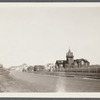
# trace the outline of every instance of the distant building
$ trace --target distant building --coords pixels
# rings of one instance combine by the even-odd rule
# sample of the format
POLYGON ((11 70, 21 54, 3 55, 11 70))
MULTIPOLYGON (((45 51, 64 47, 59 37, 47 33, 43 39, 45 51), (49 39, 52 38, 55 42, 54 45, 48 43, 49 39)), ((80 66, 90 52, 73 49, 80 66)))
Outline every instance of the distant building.
POLYGON ((34 67, 34 71, 45 71, 45 66, 41 65, 35 65, 34 67))
POLYGON ((55 64, 51 63, 48 63, 46 66, 46 71, 47 71, 51 72, 55 70, 55 64))
POLYGON ((27 68, 27 72, 32 72, 30 73, 34 72, 34 66, 30 66, 27 68))
POLYGON ((64 69, 69 67, 73 67, 78 66, 76 67, 89 66, 90 65, 89 61, 86 61, 88 60, 81 58, 83 59, 76 59, 74 60, 73 52, 70 51, 70 48, 66 55, 66 60, 57 60, 55 64, 56 66, 56 70, 64 70, 64 69))

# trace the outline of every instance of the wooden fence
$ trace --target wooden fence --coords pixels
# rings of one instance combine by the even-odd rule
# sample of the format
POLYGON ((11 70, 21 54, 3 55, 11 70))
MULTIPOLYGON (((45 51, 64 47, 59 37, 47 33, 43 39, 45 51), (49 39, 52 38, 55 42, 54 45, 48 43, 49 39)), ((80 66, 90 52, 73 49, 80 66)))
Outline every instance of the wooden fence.
POLYGON ((84 66, 82 67, 72 67, 74 68, 69 67, 61 69, 57 69, 56 71, 61 72, 77 72, 90 73, 100 73, 100 67, 96 66, 86 66, 88 67, 84 66))

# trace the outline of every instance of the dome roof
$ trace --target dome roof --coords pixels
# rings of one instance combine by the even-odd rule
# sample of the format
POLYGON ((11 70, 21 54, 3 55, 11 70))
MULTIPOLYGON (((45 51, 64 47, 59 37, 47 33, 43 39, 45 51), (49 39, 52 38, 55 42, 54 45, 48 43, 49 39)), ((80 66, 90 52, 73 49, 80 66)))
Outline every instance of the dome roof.
POLYGON ((70 48, 66 56, 69 57, 73 57, 73 54, 70 50, 70 48))

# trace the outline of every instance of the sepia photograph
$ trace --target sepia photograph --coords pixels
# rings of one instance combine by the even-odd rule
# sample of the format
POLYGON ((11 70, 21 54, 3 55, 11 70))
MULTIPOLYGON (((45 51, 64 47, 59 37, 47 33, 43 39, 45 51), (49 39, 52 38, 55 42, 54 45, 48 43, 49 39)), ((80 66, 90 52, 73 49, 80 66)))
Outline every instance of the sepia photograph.
POLYGON ((0 4, 0 91, 3 95, 3 93, 33 93, 31 94, 38 93, 77 93, 100 93, 100 45, 99 47, 100 41, 100 3, 98 7, 94 6, 88 6, 80 4, 76 5, 71 5, 71 6, 64 4, 28 4, 24 3, 24 4, 19 3, 17 4, 0 4))

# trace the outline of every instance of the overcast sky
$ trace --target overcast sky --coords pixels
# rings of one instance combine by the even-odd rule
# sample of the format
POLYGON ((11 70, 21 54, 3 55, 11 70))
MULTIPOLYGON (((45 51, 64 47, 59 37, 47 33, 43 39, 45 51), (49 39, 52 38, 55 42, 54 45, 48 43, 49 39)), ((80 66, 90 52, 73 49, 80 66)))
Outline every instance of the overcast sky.
POLYGON ((29 65, 53 63, 57 60, 65 60, 66 58, 66 54, 69 48, 70 48, 74 55, 74 59, 84 58, 90 61, 91 64, 100 64, 100 35, 100 8, 96 8, 96 7, 92 8, 68 7, 38 7, 0 7, 0 63, 4 65, 4 67, 9 67, 13 65, 20 65, 24 63, 28 64, 29 65))

